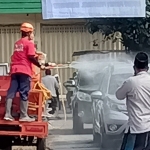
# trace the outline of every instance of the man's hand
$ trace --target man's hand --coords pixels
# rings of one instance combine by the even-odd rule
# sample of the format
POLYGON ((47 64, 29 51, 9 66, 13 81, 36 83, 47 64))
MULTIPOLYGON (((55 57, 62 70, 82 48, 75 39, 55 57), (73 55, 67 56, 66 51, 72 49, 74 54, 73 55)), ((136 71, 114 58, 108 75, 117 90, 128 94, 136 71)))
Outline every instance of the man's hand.
POLYGON ((45 69, 46 70, 47 69, 51 69, 51 67, 50 66, 46 66, 45 69))
POLYGON ((56 65, 56 63, 51 63, 51 66, 55 67, 56 65))
POLYGON ((56 63, 53 63, 49 62, 48 65, 53 67, 56 66, 56 63))
POLYGON ((45 70, 46 67, 43 65, 40 66, 41 70, 45 70))
POLYGON ((41 65, 41 70, 44 70, 51 69, 52 66, 47 66, 41 65))

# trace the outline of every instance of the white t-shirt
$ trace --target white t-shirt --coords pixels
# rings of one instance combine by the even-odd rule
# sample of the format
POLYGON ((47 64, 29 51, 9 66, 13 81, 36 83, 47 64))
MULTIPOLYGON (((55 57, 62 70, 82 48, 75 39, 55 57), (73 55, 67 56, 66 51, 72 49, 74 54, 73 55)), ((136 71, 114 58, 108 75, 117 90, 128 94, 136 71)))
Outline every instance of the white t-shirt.
POLYGON ((143 71, 132 77, 131 77, 125 81, 121 87, 117 90, 116 95, 117 99, 122 100, 126 98, 126 101, 129 119, 128 124, 130 129, 130 133, 140 133, 149 132, 150 130, 150 76, 147 72, 143 71))

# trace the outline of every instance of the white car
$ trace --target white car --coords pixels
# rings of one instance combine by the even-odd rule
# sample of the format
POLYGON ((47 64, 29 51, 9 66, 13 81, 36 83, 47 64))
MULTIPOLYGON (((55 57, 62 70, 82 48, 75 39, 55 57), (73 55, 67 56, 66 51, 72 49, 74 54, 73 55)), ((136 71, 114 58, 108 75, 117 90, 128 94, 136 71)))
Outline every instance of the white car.
POLYGON ((115 97, 115 93, 117 89, 127 78, 132 77, 134 73, 133 69, 132 64, 119 62, 112 65, 110 67, 109 71, 105 74, 104 74, 99 91, 94 92, 91 96, 93 101, 93 105, 92 109, 93 115, 93 135, 94 141, 99 143, 101 147, 105 147, 110 146, 111 143, 114 143, 114 140, 121 140, 125 129, 128 122, 128 117, 127 113, 126 102, 125 100, 121 101, 119 100, 115 97))

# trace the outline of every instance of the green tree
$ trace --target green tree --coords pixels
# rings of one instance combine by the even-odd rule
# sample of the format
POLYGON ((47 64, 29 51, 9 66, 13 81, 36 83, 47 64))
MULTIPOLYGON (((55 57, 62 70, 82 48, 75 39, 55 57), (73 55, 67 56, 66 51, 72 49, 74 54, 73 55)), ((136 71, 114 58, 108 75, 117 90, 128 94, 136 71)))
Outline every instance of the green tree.
POLYGON ((104 19, 90 19, 87 24, 88 31, 92 34, 99 31, 104 35, 104 40, 110 40, 110 39, 114 42, 118 39, 120 39, 123 45, 125 46, 126 50, 136 51, 143 50, 149 50, 150 48, 150 0, 146 0, 146 17, 144 18, 114 18, 108 19, 110 18, 104 19))

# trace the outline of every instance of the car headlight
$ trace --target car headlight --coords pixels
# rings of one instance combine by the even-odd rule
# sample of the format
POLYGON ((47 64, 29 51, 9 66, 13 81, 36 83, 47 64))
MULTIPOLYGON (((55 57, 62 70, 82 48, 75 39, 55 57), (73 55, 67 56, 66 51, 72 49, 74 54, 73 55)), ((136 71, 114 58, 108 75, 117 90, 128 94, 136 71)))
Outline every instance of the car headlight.
POLYGON ((77 92, 77 97, 80 101, 84 101, 91 102, 92 100, 91 101, 91 96, 89 94, 82 92, 77 92))

